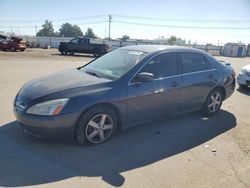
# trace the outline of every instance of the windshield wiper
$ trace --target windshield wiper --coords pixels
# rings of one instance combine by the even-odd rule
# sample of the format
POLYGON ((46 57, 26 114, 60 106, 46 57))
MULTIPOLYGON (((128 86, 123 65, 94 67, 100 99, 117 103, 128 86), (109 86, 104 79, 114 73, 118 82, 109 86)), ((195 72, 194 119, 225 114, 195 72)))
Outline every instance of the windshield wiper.
POLYGON ((83 71, 86 73, 99 78, 102 78, 100 75, 94 72, 90 71, 83 71))

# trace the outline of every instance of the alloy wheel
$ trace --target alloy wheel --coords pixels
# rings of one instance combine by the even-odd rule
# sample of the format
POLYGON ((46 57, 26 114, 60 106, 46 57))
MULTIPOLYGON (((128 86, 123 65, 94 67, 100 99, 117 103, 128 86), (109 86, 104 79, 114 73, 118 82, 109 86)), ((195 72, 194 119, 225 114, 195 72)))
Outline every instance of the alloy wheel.
POLYGON ((208 108, 210 112, 214 112, 218 110, 220 107, 222 100, 221 94, 218 92, 213 92, 215 93, 211 94, 208 104, 208 108))
POLYGON ((90 143, 99 144, 97 143, 102 143, 110 137, 112 133, 114 125, 112 118, 109 115, 105 114, 99 114, 92 117, 88 122, 85 131, 86 138, 90 143))

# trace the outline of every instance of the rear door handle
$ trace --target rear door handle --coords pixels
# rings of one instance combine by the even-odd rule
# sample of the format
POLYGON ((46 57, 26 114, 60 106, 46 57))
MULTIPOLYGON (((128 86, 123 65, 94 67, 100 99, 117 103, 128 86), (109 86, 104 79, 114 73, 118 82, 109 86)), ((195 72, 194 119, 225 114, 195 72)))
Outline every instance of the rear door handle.
POLYGON ((172 87, 177 87, 179 84, 175 81, 174 81, 169 85, 172 87))

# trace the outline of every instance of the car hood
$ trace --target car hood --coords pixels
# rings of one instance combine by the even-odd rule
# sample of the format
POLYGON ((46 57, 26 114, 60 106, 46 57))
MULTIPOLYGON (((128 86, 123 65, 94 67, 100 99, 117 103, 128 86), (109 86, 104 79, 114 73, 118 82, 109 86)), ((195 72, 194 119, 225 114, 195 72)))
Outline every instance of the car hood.
POLYGON ((72 70, 68 70, 41 77, 37 79, 35 79, 29 82, 23 86, 18 95, 24 97, 28 100, 36 99, 50 94, 75 88, 90 85, 106 82, 108 82, 111 80, 96 77, 88 74, 82 71, 75 69, 70 69, 72 70))

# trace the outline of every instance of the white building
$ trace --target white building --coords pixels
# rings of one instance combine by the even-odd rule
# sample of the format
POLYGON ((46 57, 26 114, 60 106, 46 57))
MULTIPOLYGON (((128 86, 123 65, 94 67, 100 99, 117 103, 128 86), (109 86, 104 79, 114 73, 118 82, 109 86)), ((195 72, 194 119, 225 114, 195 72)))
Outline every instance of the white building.
POLYGON ((224 56, 233 57, 245 57, 247 53, 247 49, 245 44, 241 43, 228 43, 224 45, 224 49, 223 54, 224 56))
POLYGON ((248 44, 247 49, 247 56, 250 57, 250 44, 248 44))

